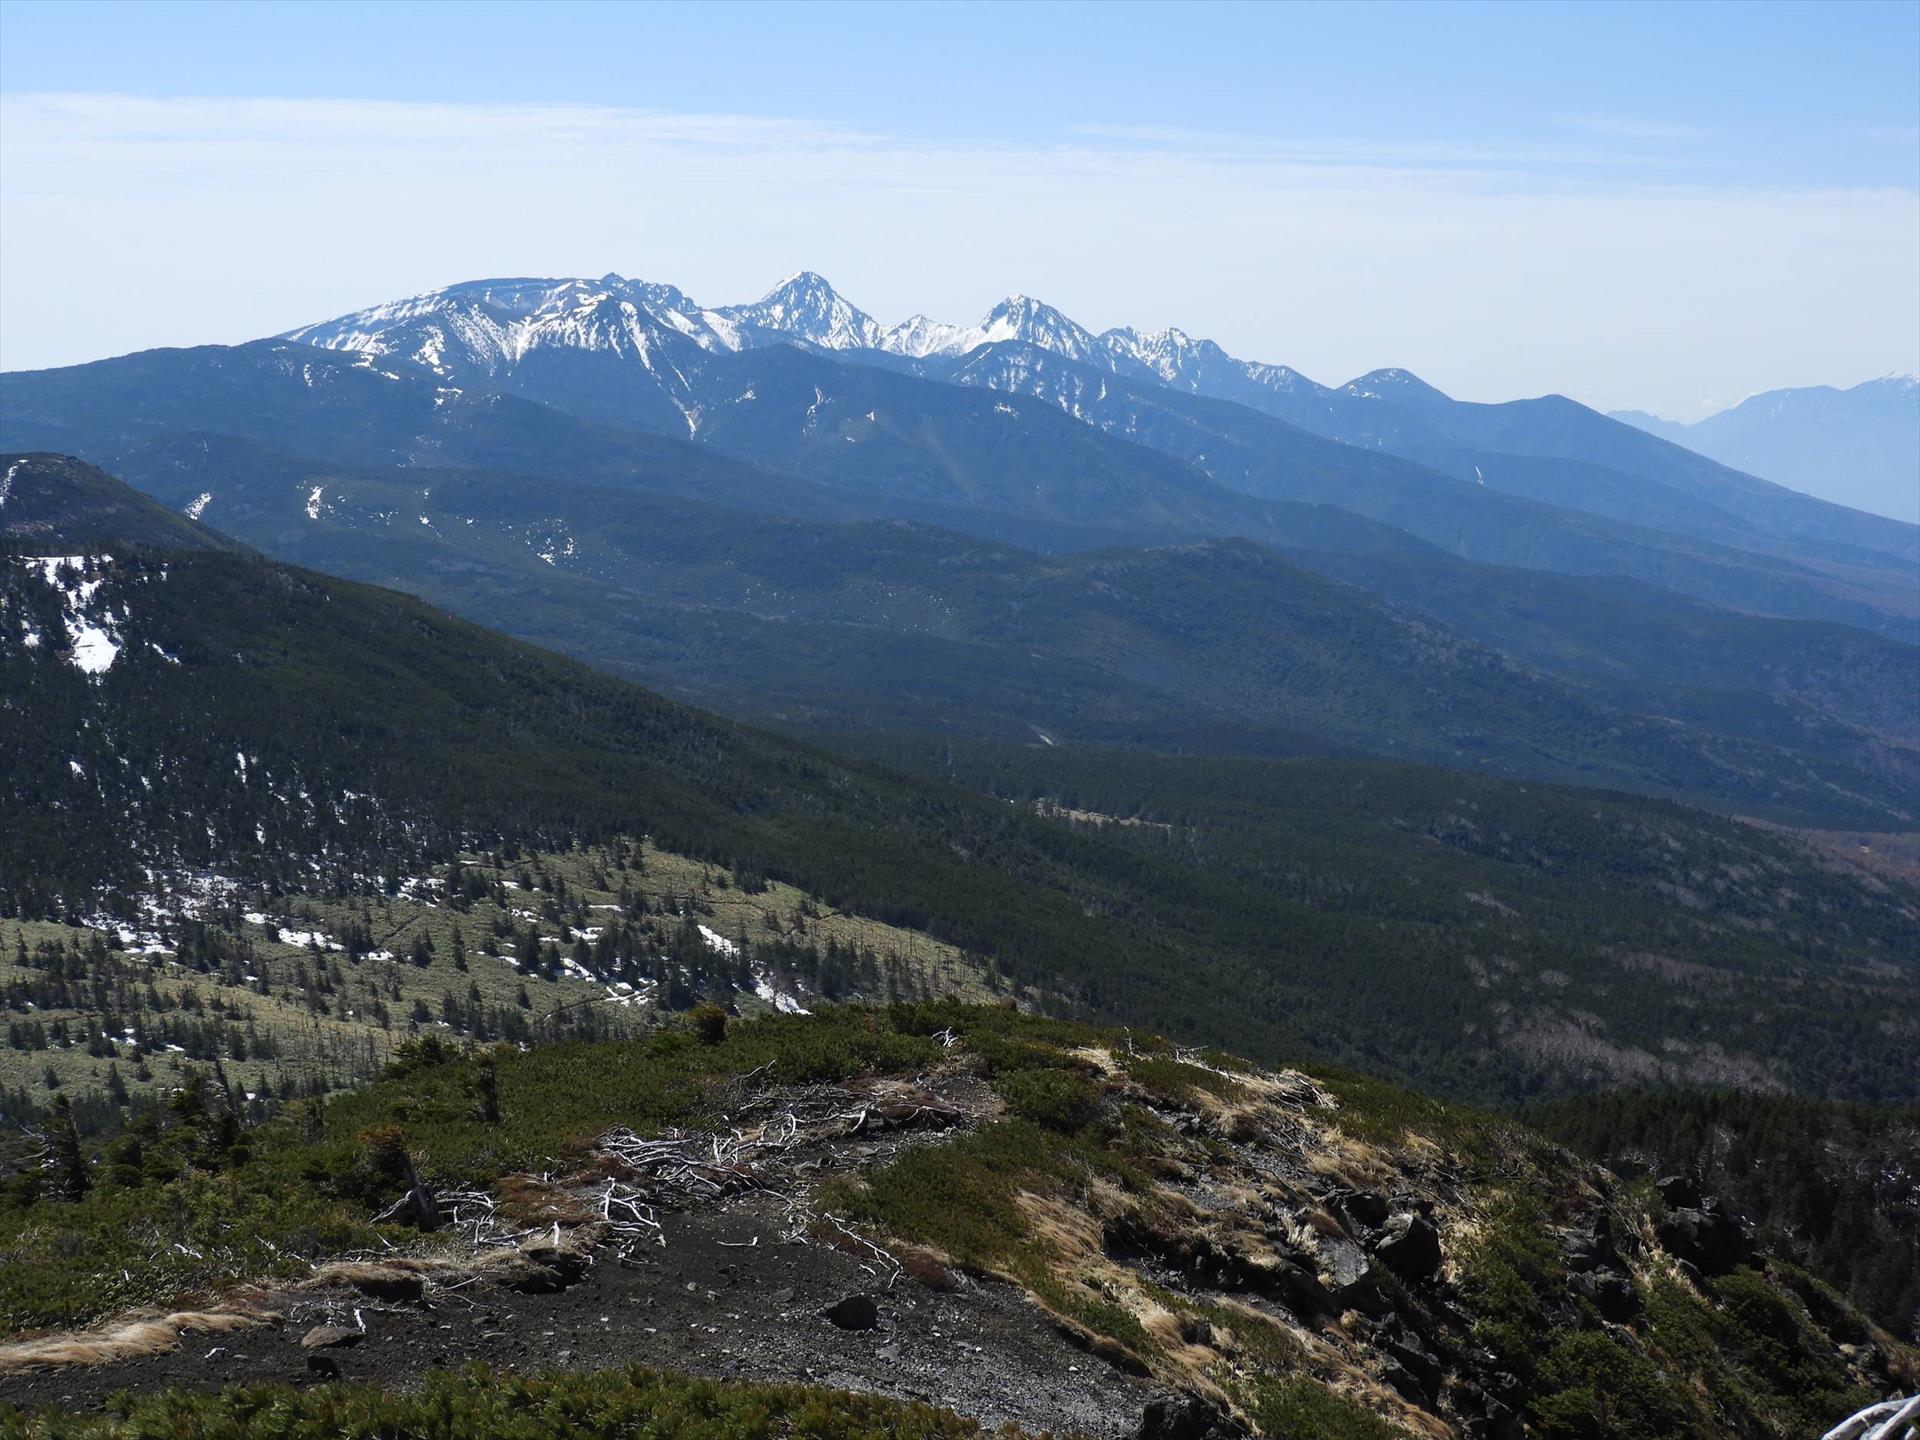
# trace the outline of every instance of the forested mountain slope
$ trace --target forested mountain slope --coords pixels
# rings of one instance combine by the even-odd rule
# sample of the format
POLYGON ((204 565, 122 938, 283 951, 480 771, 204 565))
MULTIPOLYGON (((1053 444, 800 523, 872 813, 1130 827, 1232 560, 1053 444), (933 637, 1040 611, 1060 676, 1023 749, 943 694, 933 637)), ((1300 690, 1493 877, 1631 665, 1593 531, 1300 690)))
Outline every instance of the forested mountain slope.
POLYGON ((1622 1092, 1593 1095, 1527 1108, 1528 1123, 1626 1177, 1684 1175, 1710 1193, 1718 1193, 1758 1228, 1772 1248, 1815 1271, 1893 1331, 1920 1340, 1920 1106, 1873 1107, 1730 1091, 1622 1092))
POLYGON ((963 734, 1264 754, 1357 751, 1673 795, 1779 819, 1898 827, 1920 809, 1920 766, 1890 713, 1885 681, 1920 669, 1920 651, 1836 626, 1833 638, 1699 608, 1688 629, 1669 622, 1660 603, 1630 597, 1616 638, 1601 638, 1591 600, 1570 580, 1462 566, 1396 532, 1326 508, 1294 507, 1311 550, 1289 552, 1304 563, 1397 590, 1406 611, 1385 606, 1243 542, 1054 558, 917 526, 783 520, 608 486, 459 471, 332 469, 209 438, 195 441, 137 452, 148 487, 201 513, 282 557, 414 591, 467 615, 712 707, 796 728, 940 728, 963 734), (1411 613, 1425 588, 1483 636, 1483 649, 1411 613), (1727 648, 1736 635, 1750 659, 1703 675, 1683 658, 1698 644, 1727 648), (1571 686, 1497 653, 1512 629, 1527 661, 1571 671, 1571 686), (1643 664, 1646 650, 1665 656, 1664 673, 1643 664))
POLYGON ((202 477, 193 474, 193 443, 237 436, 283 454, 332 465, 476 466, 498 472, 560 477, 708 499, 757 511, 831 518, 912 517, 1044 549, 1241 534, 1283 543, 1310 541, 1312 511, 1237 494, 1171 458, 1097 434, 1040 404, 1015 407, 962 389, 847 365, 785 348, 705 360, 699 428, 652 432, 633 414, 616 426, 597 405, 567 410, 499 390, 450 387, 421 365, 263 340, 241 347, 149 352, 67 369, 0 376, 0 447, 61 450, 106 465, 142 446, 165 441, 180 474, 218 489, 218 461, 202 477))
MULTIPOLYGON (((162 877, 206 874, 354 892, 381 877, 422 873, 471 843, 566 846, 623 836, 794 884, 832 906, 927 933, 1066 1003, 1272 1054, 1289 1045, 1473 1095, 1579 1083, 1599 1055, 1647 1053, 1672 1078, 1726 1078, 1848 1096, 1909 1094, 1912 1036, 1887 1018, 1911 1013, 1913 893, 1825 865, 1777 837, 1667 804, 1400 767, 1316 762, 1222 775, 1315 797, 1306 814, 1246 846, 1211 819, 1195 834, 1081 832, 957 785, 899 778, 689 710, 394 595, 232 553, 123 551, 66 562, 7 560, 0 715, 10 733, 0 819, 12 836, 0 889, 16 915, 55 918, 136 911, 162 877), (1279 831, 1327 835, 1287 866, 1279 831), (1676 1013, 1673 995, 1694 990, 1712 1006, 1676 1013), (1762 981, 1780 998, 1756 1009, 1762 981)), ((1013 751, 1027 762, 1151 776, 1094 755, 1013 751)), ((1033 794, 1055 790, 1042 767, 1033 794)))
POLYGON ((79 546, 102 546, 122 542, 165 548, 232 548, 233 541, 72 457, 44 455, 7 455, 0 458, 0 542, 11 548, 31 548, 51 542, 79 546))

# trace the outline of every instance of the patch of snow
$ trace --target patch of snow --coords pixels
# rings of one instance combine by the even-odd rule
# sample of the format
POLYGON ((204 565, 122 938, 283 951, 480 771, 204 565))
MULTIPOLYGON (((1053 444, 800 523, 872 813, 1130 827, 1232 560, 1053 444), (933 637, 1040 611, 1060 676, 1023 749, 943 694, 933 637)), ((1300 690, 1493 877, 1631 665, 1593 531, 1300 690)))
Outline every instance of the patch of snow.
MULTIPOLYGON (((109 671, 124 645, 118 628, 128 619, 124 611, 119 616, 100 594, 109 557, 69 556, 26 557, 23 562, 62 596, 62 636, 71 662, 95 679, 109 671), (83 577, 63 583, 63 570, 83 577), (83 578, 91 572, 94 578, 83 578)), ((38 647, 39 637, 29 631, 28 647, 38 647)))
POLYGON ((199 520, 214 497, 213 492, 209 491, 200 494, 184 507, 184 512, 190 519, 199 520))
POLYGON ((81 670, 91 675, 102 675, 110 669, 122 648, 116 636, 105 627, 82 621, 72 643, 73 661, 81 670))
POLYGON ((805 1015, 811 1013, 797 998, 786 992, 778 990, 766 978, 759 978, 755 984, 755 993, 759 998, 772 1004, 779 1013, 805 1015))
POLYGON ((344 945, 335 941, 318 931, 303 931, 284 928, 276 928, 276 938, 280 944, 306 948, 316 944, 323 950, 336 952, 345 950, 344 945))

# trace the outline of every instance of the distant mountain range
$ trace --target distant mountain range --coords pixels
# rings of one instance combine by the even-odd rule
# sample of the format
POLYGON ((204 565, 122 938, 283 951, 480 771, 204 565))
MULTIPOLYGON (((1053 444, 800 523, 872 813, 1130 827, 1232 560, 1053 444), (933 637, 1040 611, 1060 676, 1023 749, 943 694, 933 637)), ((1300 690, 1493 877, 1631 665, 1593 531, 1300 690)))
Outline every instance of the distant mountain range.
MULTIPOLYGON (((283 338, 378 358, 413 360, 457 386, 480 380, 620 424, 665 422, 676 411, 697 440, 717 415, 753 401, 710 380, 734 373, 701 357, 789 342, 870 364, 893 364, 928 378, 1035 395, 1108 432, 1173 452, 1227 486, 1280 498, 1309 498, 1270 476, 1255 482, 1199 444, 1165 439, 1156 423, 1136 417, 1143 394, 1159 410, 1193 418, 1175 396, 1231 401, 1320 437, 1417 461, 1427 487, 1436 471, 1475 485, 1613 519, 1764 551, 1816 552, 1842 565, 1877 552, 1920 562, 1920 533, 1816 501, 1680 450, 1556 395, 1489 406, 1457 402, 1403 369, 1378 370, 1331 388, 1287 367, 1235 359, 1215 344, 1172 329, 1144 333, 1120 327, 1096 336, 1048 304, 1022 295, 1003 300, 973 327, 916 317, 887 330, 812 272, 801 272, 754 304, 707 309, 673 287, 626 279, 477 282, 298 329, 283 338), (629 362, 617 368, 581 365, 578 356, 599 353, 629 362)), ((1256 443, 1290 473, 1288 437, 1267 427, 1256 443)), ((1218 430, 1223 412, 1201 410, 1202 431, 1218 430)))
POLYGON ((1920 374, 1892 374, 1845 389, 1823 386, 1774 390, 1758 394, 1726 410, 1691 424, 1671 421, 1640 411, 1613 411, 1613 417, 1722 462, 1831 501, 1911 523, 1920 523, 1920 374))
POLYGON ((629 447, 615 437, 553 436, 557 418, 500 411, 509 396, 595 423, 689 439, 803 483, 754 508, 912 517, 1045 550, 1235 533, 1268 542, 1287 529, 1274 501, 1328 504, 1386 523, 1468 559, 1569 573, 1623 575, 1752 612, 1836 620, 1910 638, 1920 637, 1920 598, 1907 581, 1920 558, 1920 530, 1817 501, 1746 476, 1557 397, 1492 406, 1457 403, 1403 371, 1379 371, 1334 389, 1282 367, 1243 362, 1177 331, 1089 333, 1047 305, 1016 297, 970 328, 914 320, 888 331, 805 272, 752 305, 703 309, 674 287, 622 278, 478 281, 356 313, 248 346, 148 353, 90 366, 6 377, 5 442, 24 448, 74 449, 144 439, 169 429, 246 434, 278 449, 344 458, 579 472, 582 446, 602 457, 629 447), (1132 446, 1101 446, 1010 397, 1035 398, 1132 446), (466 425, 488 432, 485 446, 453 446, 445 432, 466 425), (339 425, 336 412, 369 406, 380 423, 339 425), (989 388, 1006 397, 975 404, 954 391, 989 388))
POLYGON ((1514 775, 1646 790, 1778 819, 1902 829, 1920 812, 1920 739, 1906 697, 1920 681, 1920 530, 1764 482, 1556 396, 1489 406, 1458 402, 1398 369, 1331 388, 1174 331, 1093 334, 1042 302, 1014 297, 969 328, 916 319, 886 329, 814 275, 802 273, 752 305, 702 308, 675 287, 622 278, 475 281, 240 346, 151 351, 67 369, 0 376, 0 446, 81 456, 269 555, 395 586, 693 701, 798 731, 900 731, 1234 754, 1360 751, 1514 775))

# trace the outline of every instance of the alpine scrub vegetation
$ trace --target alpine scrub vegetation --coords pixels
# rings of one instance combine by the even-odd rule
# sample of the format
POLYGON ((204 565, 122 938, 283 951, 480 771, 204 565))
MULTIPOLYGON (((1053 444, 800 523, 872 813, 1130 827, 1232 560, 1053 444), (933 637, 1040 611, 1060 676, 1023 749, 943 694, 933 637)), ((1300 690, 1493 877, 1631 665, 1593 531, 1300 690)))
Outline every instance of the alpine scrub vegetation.
MULTIPOLYGON (((219 1393, 179 1392, 116 1401, 103 1415, 0 1413, 0 1433, 23 1440, 129 1440, 164 1435, 182 1440, 338 1440, 342 1437, 408 1436, 412 1440, 568 1440, 581 1435, 673 1437, 677 1440, 976 1440, 987 1432, 948 1410, 828 1389, 703 1380, 639 1369, 581 1374, 503 1375, 477 1368, 431 1375, 418 1393, 393 1393, 368 1386, 331 1386, 306 1391, 283 1385, 248 1386, 219 1393)), ((1010 1427, 996 1432, 1000 1440, 1021 1440, 1010 1427)))
MULTIPOLYGON (((601 1244, 579 1203, 609 1172, 597 1136, 722 1133, 746 1111, 818 1113, 819 1096, 848 1096, 854 1126, 818 1154, 824 1178, 806 1202, 821 1241, 890 1256, 903 1284, 940 1292, 1011 1282, 1031 1296, 1090 1363, 1158 1385, 1259 1434, 1376 1437, 1519 1422, 1554 1440, 1797 1436, 1912 1371, 1916 1356, 1801 1271, 1748 1246, 1731 1264, 1691 1249, 1669 1222, 1690 1202, 1588 1170, 1523 1125, 1336 1072, 1273 1071, 1132 1032, 943 1001, 684 1026, 638 1040, 475 1051, 430 1036, 409 1044, 375 1084, 236 1129, 205 1094, 99 1156, 79 1193, 14 1187, 0 1216, 0 1303, 14 1328, 79 1323, 135 1301, 268 1279, 297 1287, 331 1255, 383 1248, 418 1265, 428 1298, 457 1272, 460 1237, 406 1223, 405 1195, 491 1192, 504 1207, 546 1206, 567 1246, 601 1244), (160 1254, 178 1242, 201 1253, 193 1265, 160 1263, 126 1285, 134 1248, 160 1254), (869 1151, 857 1137, 883 1122, 903 1126, 899 1140, 869 1151)), ((819 1397, 627 1374, 511 1378, 435 1375, 417 1398, 325 1389, 300 1397, 270 1389, 124 1402, 103 1418, 41 1417, 46 1436, 134 1433, 166 1420, 190 1434, 224 1435, 261 1416, 288 1429, 454 1415, 472 1436, 547 1434, 508 1426, 517 1394, 533 1419, 712 1412, 715 1435, 756 1434, 745 1417, 836 1413, 819 1397)), ((902 1425, 958 1423, 910 1411, 902 1425)))
MULTIPOLYGON (((1860 1099, 1908 1099, 1913 1025, 1863 995, 1903 997, 1915 981, 1898 947, 1920 910, 1910 885, 1850 874, 1778 837, 1670 804, 1363 761, 1175 761, 1134 751, 1074 752, 891 739, 854 761, 692 711, 391 594, 221 550, 124 553, 77 579, 121 639, 111 668, 89 675, 48 641, 68 596, 32 565, 1 563, 0 693, 32 721, 0 756, 0 822, 17 841, 0 854, 0 911, 27 924, 130 924, 173 889, 229 883, 341 911, 363 908, 467 858, 646 844, 728 874, 737 894, 781 884, 815 906, 919 935, 945 975, 915 981, 979 996, 991 982, 1071 1011, 1150 1026, 1266 1059, 1309 1054, 1465 1098, 1500 1102, 1620 1078, 1827 1087, 1860 1099), (1081 824, 1048 818, 1061 805, 1102 814, 1151 816, 1152 826, 1081 824), (1711 1043, 1674 1024, 1676 988, 1707 1013, 1711 1043)), ((440 1019, 449 990, 465 1017, 472 999, 458 982, 403 997, 440 1019)), ((485 996, 488 1026, 505 1033, 499 998, 485 996)), ((842 991, 884 998, 864 977, 842 991)))

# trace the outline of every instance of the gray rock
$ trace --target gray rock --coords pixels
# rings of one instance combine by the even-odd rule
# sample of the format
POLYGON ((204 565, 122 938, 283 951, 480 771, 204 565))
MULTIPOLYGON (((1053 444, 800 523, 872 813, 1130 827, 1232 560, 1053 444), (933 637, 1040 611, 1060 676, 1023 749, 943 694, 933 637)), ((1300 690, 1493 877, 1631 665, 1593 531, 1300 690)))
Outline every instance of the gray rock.
POLYGON ((311 1350, 348 1348, 360 1344, 364 1338, 364 1332, 357 1329, 329 1325, 314 1327, 305 1334, 300 1342, 303 1348, 311 1350))
POLYGON ((1349 1240, 1320 1234, 1314 1241, 1315 1259, 1330 1288, 1336 1293, 1355 1284, 1365 1276, 1370 1263, 1366 1252, 1358 1245, 1349 1240))

